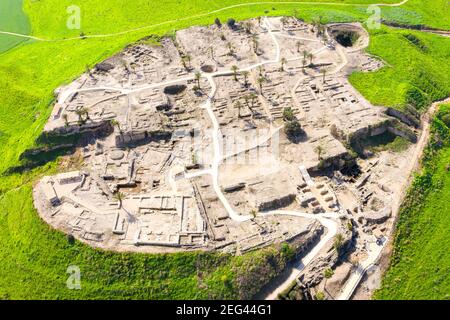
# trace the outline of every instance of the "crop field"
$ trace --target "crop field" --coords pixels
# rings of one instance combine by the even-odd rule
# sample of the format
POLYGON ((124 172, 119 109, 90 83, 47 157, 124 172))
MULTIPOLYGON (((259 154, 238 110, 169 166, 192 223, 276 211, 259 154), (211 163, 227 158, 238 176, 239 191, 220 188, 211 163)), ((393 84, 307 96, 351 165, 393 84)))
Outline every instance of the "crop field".
MULTIPOLYGON (((0 298, 42 298, 57 299, 80 298, 167 298, 231 298, 241 295, 240 288, 247 288, 244 281, 254 281, 254 289, 265 279, 274 275, 275 270, 263 269, 270 257, 275 257, 279 268, 286 262, 273 248, 237 257, 206 253, 187 253, 172 255, 147 255, 110 253, 92 249, 80 243, 69 244, 64 235, 51 229, 38 216, 33 207, 31 196, 32 185, 38 177, 56 170, 58 160, 25 172, 7 173, 11 168, 20 164, 19 157, 23 151, 33 146, 50 114, 55 88, 72 80, 91 66, 119 51, 127 45, 149 34, 160 35, 196 24, 212 24, 215 17, 242 19, 264 15, 292 15, 295 8, 306 21, 322 15, 324 22, 365 21, 367 5, 382 0, 326 0, 337 5, 284 4, 280 3, 235 7, 209 15, 198 15, 227 6, 248 2, 231 0, 209 2, 201 1, 147 1, 52 0, 38 1, 24 0, 24 10, 30 20, 32 36, 61 41, 29 41, 18 43, 21 39, 0 35, 0 51, 10 49, 0 55, 0 151, 2 158, 0 165, 0 266, 0 298), (66 269, 68 265, 78 265, 82 271, 83 290, 67 290, 66 285, 66 269), (68 29, 66 7, 75 4, 81 7, 81 28, 77 30, 68 29), (107 34, 144 27, 148 27, 132 32, 106 37, 67 40, 63 38, 77 37, 82 33, 86 35, 107 34), (242 274, 262 274, 260 279, 243 280, 242 274)), ((449 71, 450 39, 425 33, 399 30, 384 27, 380 30, 370 31, 372 39, 369 50, 390 64, 378 72, 353 74, 351 81, 373 103, 402 108, 411 96, 418 94, 427 102, 449 94, 449 71), (403 36, 412 33, 428 48, 424 51, 403 36)), ((448 22, 443 13, 432 20, 432 12, 421 8, 426 1, 412 0, 403 10, 416 12, 415 21, 444 28, 448 22)), ((29 34, 28 25, 22 20, 12 20, 1 10, 0 15, 0 30, 29 34)), ((7 4, 18 10, 19 1, 8 0, 0 2, 0 8, 7 4)), ((393 8, 382 8, 395 17, 403 15, 393 8)), ((383 3, 395 3, 399 0, 388 0, 383 3)), ((435 1, 437 6, 445 1, 435 1)))
MULTIPOLYGON (((4 0, 0 2, 0 30, 18 33, 23 34, 29 34, 30 30, 30 25, 27 17, 22 9, 22 0, 4 0)), ((15 46, 26 39, 13 36, 5 35, 0 35, 0 54, 5 51, 15 46)), ((0 137, 1 140, 1 134, 0 137)))
POLYGON ((450 105, 444 105, 433 121, 432 130, 432 138, 426 151, 423 163, 424 168, 422 173, 416 177, 410 190, 400 214, 394 246, 394 251, 390 267, 383 281, 381 289, 376 293, 375 298, 382 299, 449 299, 450 285, 450 259, 447 251, 450 246, 450 201, 450 148, 450 105))

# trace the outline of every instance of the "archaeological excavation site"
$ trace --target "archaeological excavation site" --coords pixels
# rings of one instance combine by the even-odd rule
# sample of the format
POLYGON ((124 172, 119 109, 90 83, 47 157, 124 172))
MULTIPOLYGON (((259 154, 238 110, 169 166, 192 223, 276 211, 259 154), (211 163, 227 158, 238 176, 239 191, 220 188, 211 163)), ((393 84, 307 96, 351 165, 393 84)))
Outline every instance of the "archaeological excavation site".
POLYGON ((191 27, 162 38, 148 37, 128 46, 120 53, 90 68, 78 79, 56 90, 56 102, 43 134, 47 140, 76 141, 64 156, 66 166, 57 175, 43 177, 34 187, 34 204, 40 215, 49 225, 91 246, 114 251, 160 253, 193 250, 218 251, 237 255, 274 244, 288 243, 305 266, 304 270, 294 262, 286 281, 290 286, 281 286, 266 294, 287 299, 312 296, 315 290, 346 298, 352 287, 354 265, 365 269, 377 258, 391 232, 401 196, 408 181, 420 134, 420 119, 415 113, 405 114, 371 104, 349 84, 348 77, 352 72, 372 72, 385 66, 383 61, 364 52, 370 41, 368 34, 360 24, 312 25, 291 17, 265 17, 237 22, 233 20, 208 26, 191 27), (326 278, 323 272, 338 264, 333 274, 326 278), (394 144, 403 146, 394 150, 386 146, 394 144))

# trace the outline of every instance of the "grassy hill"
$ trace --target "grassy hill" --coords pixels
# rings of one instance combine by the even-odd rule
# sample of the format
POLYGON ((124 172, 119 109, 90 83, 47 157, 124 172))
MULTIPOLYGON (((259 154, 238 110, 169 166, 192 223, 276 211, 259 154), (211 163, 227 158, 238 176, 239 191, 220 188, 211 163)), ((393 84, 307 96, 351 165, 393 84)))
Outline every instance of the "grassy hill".
POLYGON ((350 80, 354 87, 360 91, 370 102, 376 105, 390 106, 402 110, 406 104, 411 104, 421 111, 434 101, 450 96, 450 66, 447 62, 450 58, 450 38, 417 31, 392 29, 387 27, 383 27, 379 30, 369 30, 371 38, 368 52, 383 59, 389 65, 377 72, 365 73, 360 72, 352 74, 350 80))
MULTIPOLYGON (((233 8, 210 15, 189 18, 228 5, 252 1, 225 0, 218 2, 171 0, 162 2, 143 0, 128 1, 116 0, 107 1, 93 0, 55 0, 37 1, 25 0, 24 7, 31 23, 32 35, 52 39, 59 39, 77 36, 82 32, 87 35, 111 33, 152 25, 144 29, 111 37, 49 42, 26 41, 0 55, 0 151, 2 158, 0 167, 0 298, 47 298, 52 299, 83 298, 216 298, 244 297, 249 294, 245 280, 255 288, 272 276, 285 262, 276 249, 272 248, 238 257, 207 253, 182 253, 174 255, 148 255, 112 253, 95 250, 77 242, 71 246, 63 234, 55 231, 41 221, 33 207, 31 197, 32 186, 38 177, 56 171, 57 160, 23 173, 5 174, 6 170, 19 164, 19 155, 26 149, 34 145, 51 111, 54 89, 72 80, 84 71, 87 65, 92 65, 119 51, 128 44, 152 33, 162 35, 168 32, 195 24, 211 24, 216 16, 223 20, 231 17, 242 19, 262 15, 291 15, 294 9, 300 10, 300 17, 310 20, 315 17, 323 16, 324 21, 363 21, 367 18, 366 6, 342 5, 351 3, 366 4, 380 2, 382 0, 326 0, 337 5, 277 4, 252 5, 233 8), (81 266, 82 290, 67 290, 65 283, 67 278, 66 267, 71 264, 81 266), (81 30, 71 30, 66 27, 66 7, 77 3, 81 8, 81 30), (185 19, 166 23, 163 21, 185 19)), ((430 73, 430 83, 448 95, 448 40, 438 36, 415 33, 429 48, 429 52, 420 52, 405 41, 401 31, 384 28, 378 32, 372 32, 371 52, 379 55, 392 65, 378 72, 355 75, 352 80, 371 101, 402 106, 409 87, 418 87, 433 99, 439 95, 429 93, 417 66, 422 65, 424 72, 430 73), (409 51, 405 55, 403 51, 390 51, 398 46, 409 51)), ((0 41, 6 37, 0 34, 0 41)))
POLYGON ((381 289, 376 292, 375 299, 450 299, 450 257, 449 253, 450 239, 450 105, 443 105, 433 121, 432 128, 432 138, 426 150, 423 161, 423 172, 416 177, 401 210, 395 240, 393 254, 390 267, 385 276, 381 289))

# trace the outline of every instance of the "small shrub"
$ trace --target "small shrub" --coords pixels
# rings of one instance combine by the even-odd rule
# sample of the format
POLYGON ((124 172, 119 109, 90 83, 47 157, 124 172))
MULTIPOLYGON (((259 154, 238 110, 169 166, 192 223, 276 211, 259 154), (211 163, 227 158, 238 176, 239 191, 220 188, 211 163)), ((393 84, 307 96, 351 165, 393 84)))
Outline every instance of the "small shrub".
POLYGON ((236 27, 236 23, 235 19, 231 18, 230 17, 227 21, 227 24, 230 29, 235 29, 236 27))
POLYGON ((296 120, 291 120, 293 121, 288 121, 285 123, 284 130, 288 137, 293 137, 303 134, 303 130, 301 127, 300 123, 296 120))
POLYGON ((324 272, 324 277, 328 279, 332 277, 334 273, 334 272, 331 268, 327 268, 324 272))
POLYGON ((316 293, 315 298, 317 300, 324 300, 325 298, 325 294, 321 291, 320 291, 316 293))
POLYGON ((295 117, 294 113, 291 107, 287 107, 283 109, 283 120, 286 121, 292 121, 296 118, 295 117))
POLYGON ((280 250, 282 257, 286 259, 286 261, 290 261, 294 259, 295 257, 295 252, 293 248, 288 244, 286 243, 282 243, 281 246, 280 250))

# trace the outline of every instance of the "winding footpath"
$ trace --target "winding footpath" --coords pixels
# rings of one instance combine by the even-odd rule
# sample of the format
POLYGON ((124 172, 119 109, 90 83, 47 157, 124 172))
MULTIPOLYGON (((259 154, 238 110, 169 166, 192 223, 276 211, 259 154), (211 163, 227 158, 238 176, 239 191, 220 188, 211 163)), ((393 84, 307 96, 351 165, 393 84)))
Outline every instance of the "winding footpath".
MULTIPOLYGON (((213 142, 213 158, 210 169, 203 170, 193 173, 185 174, 184 178, 189 179, 204 175, 210 175, 212 178, 213 189, 232 220, 239 222, 249 221, 254 216, 240 214, 233 209, 221 189, 219 182, 219 167, 222 161, 231 155, 223 155, 221 149, 222 135, 219 123, 214 113, 212 106, 217 89, 217 86, 214 80, 215 77, 232 75, 234 71, 218 71, 210 74, 201 73, 201 77, 207 79, 211 87, 211 90, 204 105, 202 107, 206 110, 212 124, 213 130, 212 134, 213 142)), ((276 215, 287 215, 316 220, 320 222, 327 230, 326 235, 312 248, 308 254, 299 261, 292 269, 288 278, 266 297, 266 299, 276 299, 278 294, 287 288, 295 279, 299 274, 317 255, 324 247, 335 235, 337 231, 336 213, 315 214, 311 214, 293 211, 286 211, 277 210, 264 213, 259 213, 259 216, 276 215)), ((116 91, 126 95, 139 91, 187 81, 195 79, 193 75, 191 76, 167 81, 160 83, 155 83, 131 89, 127 88, 106 87, 78 88, 67 87, 59 94, 58 103, 63 104, 73 93, 100 90, 107 90, 116 91)), ((264 21, 265 28, 272 39, 276 49, 275 59, 263 61, 240 69, 237 72, 249 71, 265 65, 271 64, 280 63, 281 59, 281 49, 275 33, 268 19, 265 16, 264 21)), ((339 69, 344 68, 345 64, 337 68, 339 69)), ((248 150, 249 149, 238 151, 241 153, 248 150)), ((322 48, 315 52, 317 55, 322 48)), ((260 144, 268 141, 271 137, 269 138, 260 144)), ((250 147, 252 148, 258 147, 258 145, 250 147)), ((296 58, 289 60, 299 60, 296 58)), ((276 127, 275 131, 280 129, 276 127)))
MULTIPOLYGON (((210 168, 196 172, 185 174, 184 179, 190 179, 204 175, 211 175, 213 188, 217 196, 226 210, 230 218, 238 222, 243 222, 252 219, 252 215, 243 215, 234 210, 221 190, 219 182, 219 168, 222 161, 233 155, 223 155, 221 150, 222 136, 219 123, 215 115, 212 107, 217 90, 217 86, 214 80, 215 77, 233 75, 233 71, 226 70, 212 73, 201 73, 201 78, 206 78, 212 88, 202 108, 206 110, 212 124, 213 158, 210 168)), ((332 212, 320 214, 311 214, 294 211, 275 210, 264 213, 258 213, 261 217, 269 215, 287 215, 316 220, 326 228, 327 232, 315 246, 306 255, 291 268, 289 275, 282 283, 264 298, 268 299, 276 299, 279 293, 283 292, 298 276, 303 269, 314 259, 336 234, 338 229, 337 219, 340 214, 332 212)), ((134 88, 101 87, 83 88, 75 88, 67 87, 59 94, 58 103, 63 104, 74 93, 87 91, 104 90, 116 91, 125 95, 143 90, 194 80, 196 76, 192 75, 187 77, 147 85, 134 88)), ((367 248, 369 256, 358 269, 353 272, 344 287, 339 299, 349 299, 360 282, 363 275, 378 259, 384 246, 370 244, 367 248)), ((281 50, 277 37, 291 37, 291 36, 275 32, 268 19, 264 17, 263 23, 264 27, 272 39, 276 49, 275 59, 263 61, 239 69, 237 72, 250 71, 264 65, 280 63, 281 59, 281 50)), ((339 51, 342 61, 330 74, 338 73, 347 65, 348 61, 344 53, 339 51)), ((420 157, 421 151, 426 143, 426 132, 421 138, 415 156, 420 157)), ((253 148, 269 140, 271 135, 267 140, 244 150, 238 151, 241 153, 253 148)), ((313 54, 318 54, 327 47, 316 50, 313 54)), ((301 59, 296 57, 287 61, 293 61, 301 59)), ((424 124, 424 133, 428 129, 424 124)), ((298 81, 297 86, 306 76, 298 81)), ((314 183, 311 179, 310 184, 314 183)))
POLYGON ((68 38, 49 39, 35 36, 5 31, 0 31, 0 34, 5 34, 5 35, 21 37, 43 42, 53 42, 70 41, 91 38, 104 38, 118 36, 153 28, 173 23, 195 19, 208 16, 232 9, 243 7, 248 7, 262 5, 321 5, 367 7, 371 6, 388 7, 398 7, 405 4, 410 0, 402 0, 401 2, 389 4, 385 3, 372 4, 342 3, 335 2, 287 1, 270 1, 256 2, 242 3, 224 7, 209 12, 203 13, 181 18, 169 20, 154 24, 131 29, 119 32, 107 34, 101 34, 80 36, 68 38))

